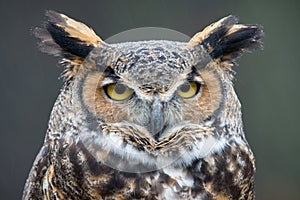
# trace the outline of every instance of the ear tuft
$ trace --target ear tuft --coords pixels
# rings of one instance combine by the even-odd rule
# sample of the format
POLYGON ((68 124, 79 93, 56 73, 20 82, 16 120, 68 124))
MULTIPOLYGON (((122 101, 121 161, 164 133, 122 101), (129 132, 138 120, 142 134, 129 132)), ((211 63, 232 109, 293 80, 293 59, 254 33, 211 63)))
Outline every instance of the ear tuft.
POLYGON ((235 59, 240 56, 243 52, 252 50, 253 49, 258 49, 262 48, 262 42, 261 40, 263 35, 262 26, 258 25, 249 25, 237 24, 239 20, 235 17, 230 15, 230 16, 224 18, 209 26, 202 31, 198 33, 192 38, 188 44, 190 48, 198 45, 202 45, 210 55, 214 59, 218 59, 225 64, 229 64, 231 66, 235 64, 235 59))
POLYGON ((40 39, 40 46, 42 51, 47 52, 53 55, 59 55, 59 52, 67 54, 70 54, 84 58, 88 55, 88 53, 102 41, 94 32, 94 31, 82 23, 74 20, 70 18, 65 15, 58 13, 54 11, 47 11, 46 15, 48 18, 43 28, 36 28, 33 32, 36 37, 40 39))
POLYGON ((47 20, 42 27, 38 27, 33 30, 33 33, 39 40, 38 44, 41 51, 55 56, 59 56, 63 58, 61 65, 65 66, 66 70, 63 76, 68 80, 72 79, 78 70, 82 62, 89 53, 97 46, 101 43, 104 43, 95 33, 93 30, 82 23, 74 20, 70 18, 63 14, 58 13, 54 11, 46 11, 47 20))

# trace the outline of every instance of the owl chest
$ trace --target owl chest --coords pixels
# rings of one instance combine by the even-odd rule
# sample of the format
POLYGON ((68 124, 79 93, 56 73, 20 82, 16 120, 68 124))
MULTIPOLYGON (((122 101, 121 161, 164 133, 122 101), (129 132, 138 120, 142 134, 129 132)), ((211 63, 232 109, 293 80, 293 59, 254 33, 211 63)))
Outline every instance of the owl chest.
POLYGON ((234 155, 234 152, 229 152, 225 155, 215 154, 203 159, 196 160, 191 166, 187 167, 177 168, 169 166, 151 172, 143 173, 128 173, 117 170, 98 161, 83 148, 76 145, 63 149, 58 149, 54 161, 48 168, 42 180, 42 184, 44 199, 174 199, 212 199, 215 197, 226 195, 228 197, 236 195, 236 199, 241 195, 242 191, 253 187, 253 173, 254 167, 247 154, 234 155))
POLYGON ((45 172, 42 178, 42 191, 44 199, 190 199, 191 194, 194 183, 194 179, 188 171, 189 170, 183 168, 177 169, 171 167, 159 169, 155 171, 143 173, 128 173, 117 170, 98 161, 83 148, 79 148, 78 145, 71 146, 67 148, 60 147, 57 151, 52 162, 45 172))
POLYGON ((119 172, 113 169, 109 169, 105 166, 98 165, 92 167, 99 168, 94 171, 86 171, 86 168, 82 171, 73 168, 73 169, 56 164, 49 167, 42 181, 43 183, 43 193, 45 199, 167 199, 190 199, 192 188, 194 183, 193 178, 188 176, 184 173, 180 174, 177 172, 173 173, 169 168, 167 175, 164 170, 143 174, 130 174, 119 172), (101 172, 97 170, 101 168, 101 172))

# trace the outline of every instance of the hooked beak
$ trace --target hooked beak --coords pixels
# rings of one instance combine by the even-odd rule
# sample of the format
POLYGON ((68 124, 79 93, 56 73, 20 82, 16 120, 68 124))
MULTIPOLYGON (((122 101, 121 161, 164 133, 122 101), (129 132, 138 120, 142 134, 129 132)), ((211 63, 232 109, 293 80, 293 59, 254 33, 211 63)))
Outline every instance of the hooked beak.
POLYGON ((151 134, 153 134, 155 140, 158 140, 164 128, 164 119, 163 110, 163 106, 160 100, 159 99, 157 94, 154 94, 154 98, 151 107, 151 116, 150 127, 148 128, 151 134))

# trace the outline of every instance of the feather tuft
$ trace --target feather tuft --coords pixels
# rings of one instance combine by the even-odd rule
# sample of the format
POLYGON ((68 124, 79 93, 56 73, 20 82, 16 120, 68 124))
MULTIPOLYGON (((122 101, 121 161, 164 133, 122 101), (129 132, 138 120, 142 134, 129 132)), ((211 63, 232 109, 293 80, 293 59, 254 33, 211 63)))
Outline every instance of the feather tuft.
POLYGON ((77 72, 83 61, 88 55, 95 47, 99 46, 100 43, 104 44, 104 42, 97 36, 93 30, 84 24, 68 17, 68 16, 50 10, 45 13, 47 19, 43 26, 34 28, 33 31, 34 36, 39 39, 38 46, 41 51, 50 55, 57 56, 62 58, 60 65, 65 67, 65 71, 61 74, 68 83, 74 77, 77 72))
POLYGON ((235 59, 242 55, 245 51, 249 51, 255 49, 261 49, 262 45, 263 29, 261 25, 255 25, 257 24, 250 25, 238 24, 238 19, 234 16, 230 15, 230 16, 223 18, 207 27, 203 31, 198 33, 189 41, 188 45, 189 49, 201 44, 213 59, 218 60, 229 66, 235 65, 235 59))

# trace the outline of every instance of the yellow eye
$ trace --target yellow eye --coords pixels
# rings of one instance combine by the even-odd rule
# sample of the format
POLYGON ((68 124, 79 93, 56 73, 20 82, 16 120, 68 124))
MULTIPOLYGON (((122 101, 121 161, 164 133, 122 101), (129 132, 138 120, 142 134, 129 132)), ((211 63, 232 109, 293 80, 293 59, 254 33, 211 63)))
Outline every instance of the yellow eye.
POLYGON ((128 98, 132 95, 133 92, 132 89, 129 88, 122 84, 117 84, 113 83, 115 84, 111 84, 105 87, 104 88, 105 91, 108 97, 112 98, 111 99, 119 101, 124 100, 128 98))
POLYGON ((177 91, 178 95, 184 98, 190 98, 194 96, 199 91, 200 85, 198 83, 191 81, 193 82, 187 82, 180 86, 177 91))

